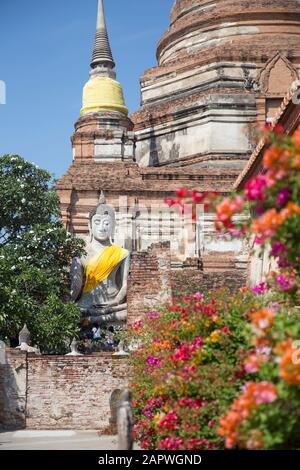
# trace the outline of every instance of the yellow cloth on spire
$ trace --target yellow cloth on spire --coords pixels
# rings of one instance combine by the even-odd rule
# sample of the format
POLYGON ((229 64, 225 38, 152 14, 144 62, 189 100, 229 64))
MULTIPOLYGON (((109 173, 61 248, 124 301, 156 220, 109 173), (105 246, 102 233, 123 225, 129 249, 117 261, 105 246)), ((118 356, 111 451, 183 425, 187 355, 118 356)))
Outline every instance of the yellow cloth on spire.
POLYGON ((119 246, 115 245, 110 245, 112 246, 108 246, 98 254, 91 258, 88 263, 85 270, 85 274, 86 280, 83 292, 86 293, 90 292, 102 282, 107 279, 116 266, 128 255, 128 251, 119 246))

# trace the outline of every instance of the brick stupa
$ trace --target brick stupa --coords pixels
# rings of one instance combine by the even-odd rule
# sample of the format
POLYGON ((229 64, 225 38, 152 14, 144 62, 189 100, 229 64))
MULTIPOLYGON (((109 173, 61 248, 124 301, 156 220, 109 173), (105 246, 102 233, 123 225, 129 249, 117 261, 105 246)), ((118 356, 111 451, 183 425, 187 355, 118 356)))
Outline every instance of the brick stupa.
MULTIPOLYGON (((154 243, 170 241, 170 229, 165 227, 162 217, 163 200, 173 195, 176 189, 183 187, 205 191, 228 192, 251 155, 253 148, 253 123, 271 121, 291 82, 297 78, 300 64, 300 3, 295 0, 258 0, 254 2, 231 0, 176 0, 172 9, 170 27, 158 43, 157 54, 158 65, 144 73, 141 80, 142 103, 140 109, 128 118, 121 86, 115 79, 114 62, 109 43, 103 8, 103 1, 99 0, 97 30, 89 83, 84 87, 83 106, 72 137, 73 161, 66 175, 57 182, 57 190, 61 201, 62 219, 69 231, 77 236, 85 237, 88 233, 88 213, 97 203, 101 189, 105 192, 107 200, 117 209, 117 240, 134 253, 146 253, 154 243)), ((195 225, 189 235, 183 236, 178 229, 181 223, 174 216, 171 245, 171 266, 179 277, 184 275, 186 269, 192 269, 197 279, 204 275, 217 274, 223 284, 228 284, 228 276, 241 285, 244 281, 248 258, 245 248, 240 242, 220 240, 214 230, 214 216, 206 213, 195 225)))

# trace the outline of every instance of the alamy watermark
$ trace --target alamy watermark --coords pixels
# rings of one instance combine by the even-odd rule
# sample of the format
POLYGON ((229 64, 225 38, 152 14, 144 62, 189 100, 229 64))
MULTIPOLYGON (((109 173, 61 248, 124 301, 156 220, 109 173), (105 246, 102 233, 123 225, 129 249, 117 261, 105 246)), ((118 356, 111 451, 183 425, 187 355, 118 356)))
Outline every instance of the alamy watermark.
POLYGON ((4 81, 0 80, 0 105, 5 105, 6 103, 6 83, 4 81))

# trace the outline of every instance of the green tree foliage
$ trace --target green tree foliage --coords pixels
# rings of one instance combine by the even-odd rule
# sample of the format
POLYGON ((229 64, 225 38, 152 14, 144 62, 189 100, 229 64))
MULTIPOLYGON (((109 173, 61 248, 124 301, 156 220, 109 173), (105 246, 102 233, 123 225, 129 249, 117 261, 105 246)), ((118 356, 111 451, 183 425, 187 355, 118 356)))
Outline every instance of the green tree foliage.
POLYGON ((43 352, 52 353, 64 352, 66 340, 77 334, 79 313, 74 303, 69 301, 69 267, 73 257, 82 255, 84 243, 68 234, 59 219, 59 203, 50 174, 16 155, 6 155, 0 158, 0 339, 8 338, 14 345, 25 322, 32 334, 32 342, 38 345, 43 352))

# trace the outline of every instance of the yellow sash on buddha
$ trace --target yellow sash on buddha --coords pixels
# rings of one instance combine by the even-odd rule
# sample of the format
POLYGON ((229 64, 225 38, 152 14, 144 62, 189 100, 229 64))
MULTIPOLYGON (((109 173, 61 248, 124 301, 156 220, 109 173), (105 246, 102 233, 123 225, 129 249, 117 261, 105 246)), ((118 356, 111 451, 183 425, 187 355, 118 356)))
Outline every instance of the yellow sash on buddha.
POLYGON ((116 266, 128 255, 128 251, 119 246, 112 245, 106 247, 100 254, 96 255, 90 259, 86 267, 85 273, 86 279, 85 285, 83 291, 85 293, 89 292, 106 279, 107 279, 116 266))

